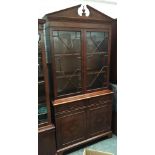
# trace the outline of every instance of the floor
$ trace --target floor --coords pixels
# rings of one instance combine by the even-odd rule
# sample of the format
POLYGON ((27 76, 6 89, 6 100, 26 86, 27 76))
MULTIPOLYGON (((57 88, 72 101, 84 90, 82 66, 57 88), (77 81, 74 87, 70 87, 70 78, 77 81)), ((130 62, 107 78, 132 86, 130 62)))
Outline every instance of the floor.
POLYGON ((99 151, 107 152, 114 153, 112 154, 117 155, 117 136, 113 134, 112 138, 102 140, 97 142, 90 145, 77 150, 73 152, 71 152, 65 155, 83 155, 83 152, 84 148, 87 148, 99 151))

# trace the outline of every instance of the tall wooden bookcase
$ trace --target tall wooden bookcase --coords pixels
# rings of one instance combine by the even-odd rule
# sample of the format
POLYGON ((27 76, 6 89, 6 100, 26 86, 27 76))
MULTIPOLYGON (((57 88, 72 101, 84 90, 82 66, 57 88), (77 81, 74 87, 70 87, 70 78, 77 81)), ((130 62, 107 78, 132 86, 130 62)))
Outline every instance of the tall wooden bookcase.
POLYGON ((40 19, 38 21, 38 155, 53 155, 56 153, 55 134, 55 126, 52 124, 51 119, 51 110, 50 105, 49 90, 49 86, 48 73, 45 56, 45 50, 44 39, 43 28, 46 20, 40 19))
POLYGON ((61 155, 65 151, 77 146, 96 139, 106 136, 110 137, 112 134, 111 129, 112 107, 112 96, 113 92, 109 89, 110 57, 111 49, 111 32, 113 19, 88 5, 82 9, 81 15, 78 14, 78 11, 82 5, 78 5, 73 7, 47 14, 43 17, 46 21, 45 26, 45 39, 46 45, 45 45, 48 56, 47 62, 51 64, 50 76, 51 84, 51 102, 54 112, 56 131, 57 153, 61 155), (87 16, 87 8, 89 11, 89 16, 87 16))

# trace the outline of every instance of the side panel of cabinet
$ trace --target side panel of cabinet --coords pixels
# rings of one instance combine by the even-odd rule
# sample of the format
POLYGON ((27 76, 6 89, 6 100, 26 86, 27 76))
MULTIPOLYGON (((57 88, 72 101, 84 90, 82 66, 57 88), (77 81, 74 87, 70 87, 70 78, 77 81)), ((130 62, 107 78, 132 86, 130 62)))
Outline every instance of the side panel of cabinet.
POLYGON ((92 137, 100 134, 101 133, 108 131, 112 130, 111 129, 112 112, 112 107, 111 100, 108 100, 106 101, 97 98, 96 101, 94 100, 90 102, 94 102, 94 105, 90 106, 88 109, 87 115, 89 115, 86 117, 90 118, 86 121, 88 121, 88 135, 89 133, 88 137, 92 137), (102 103, 103 101, 103 104, 95 104, 98 103, 102 103))
POLYGON ((55 129, 51 129, 49 130, 43 131, 39 133, 38 134, 38 155, 55 155, 56 151, 55 136, 55 129))
POLYGON ((59 150, 61 148, 77 142, 79 142, 85 139, 86 123, 86 116, 85 111, 81 111, 79 112, 73 112, 70 114, 65 115, 58 118, 56 118, 56 128, 57 146, 59 150))
POLYGON ((110 63, 111 61, 110 66, 110 82, 114 84, 117 84, 117 20, 115 20, 112 25, 112 37, 111 52, 111 59, 110 63))

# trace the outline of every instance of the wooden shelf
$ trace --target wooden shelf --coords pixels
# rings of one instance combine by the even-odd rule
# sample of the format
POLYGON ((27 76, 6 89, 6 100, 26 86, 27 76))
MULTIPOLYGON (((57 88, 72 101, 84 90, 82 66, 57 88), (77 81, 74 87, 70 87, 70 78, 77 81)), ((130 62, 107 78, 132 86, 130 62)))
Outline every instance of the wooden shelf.
POLYGON ((90 70, 87 74, 87 76, 90 75, 99 74, 100 73, 104 73, 106 71, 100 71, 102 72, 98 71, 91 71, 90 73, 90 70))
POLYGON ((55 78, 59 79, 64 78, 76 77, 81 76, 81 74, 79 75, 66 75, 58 76, 55 78))
POLYGON ((45 84, 45 81, 43 80, 39 80, 38 83, 39 85, 44 84, 45 84))
POLYGON ((89 55, 102 54, 106 54, 108 57, 108 52, 102 51, 104 52, 96 52, 92 51, 94 52, 87 52, 87 57, 89 55))
POLYGON ((46 112, 44 113, 40 113, 37 115, 41 116, 39 115, 45 115, 49 113, 46 112))
POLYGON ((62 53, 60 54, 59 52, 58 54, 54 54, 55 58, 57 56, 81 56, 81 53, 62 53))
MULTIPOLYGON (((89 68, 87 68, 87 74, 95 74, 100 72, 104 72, 104 70, 103 68, 103 71, 97 70, 92 70, 89 68)), ((108 66, 104 66, 104 68, 106 68, 110 67, 108 66)))
POLYGON ((62 78, 68 78, 72 77, 81 76, 81 69, 77 69, 76 74, 73 73, 76 71, 66 73, 61 71, 56 71, 56 78, 59 78, 57 79, 62 78))
POLYGON ((43 123, 46 123, 47 121, 47 119, 40 119, 42 120, 38 120, 39 125, 43 123))

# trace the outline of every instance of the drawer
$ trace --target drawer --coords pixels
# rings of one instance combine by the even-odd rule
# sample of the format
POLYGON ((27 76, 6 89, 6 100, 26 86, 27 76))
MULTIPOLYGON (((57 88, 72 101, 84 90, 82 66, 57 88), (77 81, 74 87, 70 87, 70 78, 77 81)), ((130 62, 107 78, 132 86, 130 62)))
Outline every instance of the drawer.
POLYGON ((83 100, 80 100, 82 101, 77 101, 68 103, 62 104, 55 106, 55 112, 56 114, 63 113, 67 112, 67 113, 71 111, 74 111, 80 109, 78 110, 86 108, 85 107, 85 102, 87 101, 83 100))
POLYGON ((89 103, 88 107, 96 106, 100 105, 98 106, 103 105, 112 105, 112 95, 111 94, 107 94, 109 95, 100 96, 89 99, 89 103))

